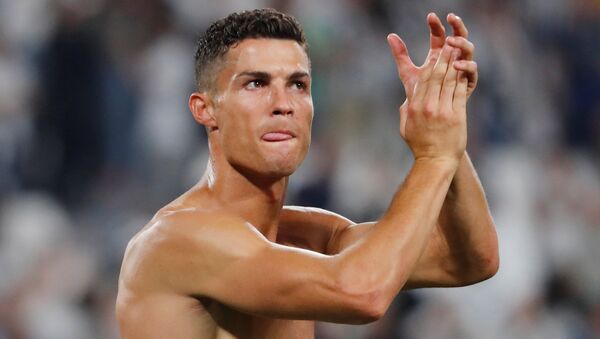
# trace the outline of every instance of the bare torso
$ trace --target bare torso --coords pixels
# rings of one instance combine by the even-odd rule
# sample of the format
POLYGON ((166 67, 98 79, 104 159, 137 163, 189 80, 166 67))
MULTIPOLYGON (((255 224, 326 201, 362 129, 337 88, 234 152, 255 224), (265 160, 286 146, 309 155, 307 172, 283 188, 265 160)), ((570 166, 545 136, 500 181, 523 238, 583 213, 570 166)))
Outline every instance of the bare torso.
POLYGON ((126 325, 127 329, 123 333, 123 338, 138 338, 219 339, 248 338, 246 339, 273 338, 307 339, 314 338, 314 321, 271 319, 244 314, 209 299, 199 299, 189 296, 148 294, 130 303, 124 312, 133 314, 140 318, 130 322, 126 325))
MULTIPOLYGON (((160 283, 154 283, 161 272, 154 267, 152 260, 145 259, 144 252, 151 244, 156 236, 153 230, 165 215, 178 214, 178 210, 189 209, 189 205, 180 202, 166 207, 155 216, 151 222, 130 241, 126 252, 121 271, 117 304, 117 314, 123 339, 134 338, 222 339, 239 338, 274 338, 307 339, 314 338, 314 321, 265 318, 240 312, 218 302, 202 296, 186 295, 170 290, 160 283)), ((300 232, 296 229, 282 225, 278 230, 276 242, 283 245, 308 249, 324 253, 325 248, 317 248, 300 234, 311 234, 311 229, 306 229, 300 232)), ((312 238, 316 234, 313 229, 312 238)))

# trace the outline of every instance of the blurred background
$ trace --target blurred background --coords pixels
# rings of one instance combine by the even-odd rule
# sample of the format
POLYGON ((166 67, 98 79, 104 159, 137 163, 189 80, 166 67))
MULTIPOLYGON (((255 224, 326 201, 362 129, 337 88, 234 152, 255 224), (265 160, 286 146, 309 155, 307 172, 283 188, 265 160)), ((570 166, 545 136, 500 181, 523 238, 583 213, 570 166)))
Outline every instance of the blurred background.
POLYGON ((287 203, 325 207, 359 222, 379 218, 411 164, 411 155, 398 134, 398 107, 405 97, 385 37, 392 31, 404 38, 415 61, 423 61, 429 45, 425 15, 432 10, 442 17, 453 11, 466 21, 475 45, 481 81, 469 104, 469 151, 485 188, 499 232, 502 268, 492 280, 466 288, 419 290, 401 294, 384 319, 366 326, 319 324, 316 338, 600 338, 600 1, 594 0, 430 0, 422 1, 354 0, 205 1, 191 0, 0 0, 0 339, 43 338, 118 338, 114 313, 118 274, 124 249, 130 237, 150 219, 156 210, 195 184, 204 171, 207 154, 205 130, 194 122, 187 108, 188 95, 194 90, 193 57, 197 35, 213 21, 236 10, 270 6, 297 16, 307 32, 313 66, 315 114, 313 144, 308 157, 291 182, 287 203))

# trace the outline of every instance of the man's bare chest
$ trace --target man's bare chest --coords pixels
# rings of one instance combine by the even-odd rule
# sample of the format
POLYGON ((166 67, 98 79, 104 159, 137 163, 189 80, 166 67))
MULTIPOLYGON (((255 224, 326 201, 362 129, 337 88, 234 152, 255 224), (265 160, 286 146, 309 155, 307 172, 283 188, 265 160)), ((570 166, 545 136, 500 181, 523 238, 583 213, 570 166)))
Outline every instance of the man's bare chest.
POLYGON ((210 319, 203 319, 212 322, 216 328, 217 335, 216 339, 232 338, 247 339, 262 338, 266 339, 273 338, 306 339, 314 339, 314 321, 281 319, 270 318, 247 314, 237 311, 217 302, 209 300, 201 300, 202 307, 204 307, 210 319))

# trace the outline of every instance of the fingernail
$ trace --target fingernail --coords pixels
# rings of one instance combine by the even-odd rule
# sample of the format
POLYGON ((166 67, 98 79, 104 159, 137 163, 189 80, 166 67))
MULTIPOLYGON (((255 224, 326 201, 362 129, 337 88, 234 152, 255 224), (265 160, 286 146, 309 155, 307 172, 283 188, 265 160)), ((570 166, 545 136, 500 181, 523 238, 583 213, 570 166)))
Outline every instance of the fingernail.
POLYGON ((455 43, 456 41, 456 39, 452 37, 448 37, 447 40, 449 43, 455 43))

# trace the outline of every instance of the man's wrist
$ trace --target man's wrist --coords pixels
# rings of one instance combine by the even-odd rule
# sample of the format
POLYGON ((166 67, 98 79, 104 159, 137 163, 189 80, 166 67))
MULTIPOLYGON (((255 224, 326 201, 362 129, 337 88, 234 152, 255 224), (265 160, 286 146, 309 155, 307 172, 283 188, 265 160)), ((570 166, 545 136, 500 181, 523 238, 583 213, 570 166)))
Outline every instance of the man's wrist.
POLYGON ((437 157, 419 157, 415 158, 415 164, 423 164, 427 166, 433 166, 441 168, 446 169, 454 173, 458 167, 462 158, 463 157, 442 156, 437 157))
POLYGON ((458 168, 459 161, 457 159, 441 157, 419 157, 421 158, 416 158, 413 167, 416 171, 427 173, 428 180, 436 181, 435 177, 436 178, 443 178, 443 181, 446 181, 449 186, 452 181, 458 168))

